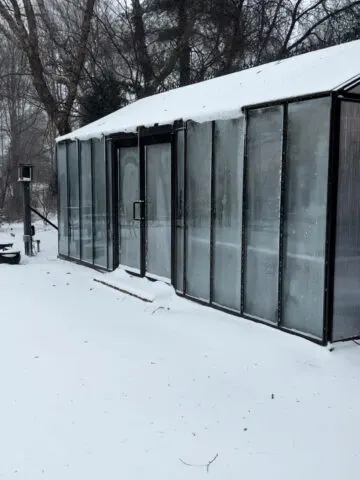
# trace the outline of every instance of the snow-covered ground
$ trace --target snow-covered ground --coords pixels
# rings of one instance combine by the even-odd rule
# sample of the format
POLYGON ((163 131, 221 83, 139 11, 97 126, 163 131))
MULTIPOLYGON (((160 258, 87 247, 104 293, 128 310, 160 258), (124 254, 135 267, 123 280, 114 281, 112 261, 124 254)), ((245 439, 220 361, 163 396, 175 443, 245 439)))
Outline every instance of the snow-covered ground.
MULTIPOLYGON (((137 279, 127 279, 124 273, 103 274, 56 259, 56 232, 37 226, 42 249, 39 255, 14 266, 0 265, 0 478, 68 480, 189 480, 207 478, 223 480, 265 480, 358 479, 360 450, 357 439, 360 423, 360 347, 353 342, 337 346, 333 352, 298 338, 188 302, 175 296, 170 287, 137 279), (94 278, 114 282, 145 295, 154 302, 145 302, 95 282, 94 278)), ((17 238, 21 238, 21 227, 14 228, 17 238)))

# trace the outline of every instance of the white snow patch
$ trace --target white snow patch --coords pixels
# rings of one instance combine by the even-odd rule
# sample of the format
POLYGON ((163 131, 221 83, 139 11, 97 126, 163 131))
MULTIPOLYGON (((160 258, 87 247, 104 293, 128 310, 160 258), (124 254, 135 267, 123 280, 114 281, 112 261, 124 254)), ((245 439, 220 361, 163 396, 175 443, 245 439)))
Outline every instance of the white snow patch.
POLYGON ((360 55, 360 40, 351 42, 270 63, 188 86, 171 90, 139 100, 98 120, 57 139, 61 141, 68 139, 88 139, 119 132, 136 132, 139 126, 149 127, 156 123, 160 125, 171 124, 176 120, 203 122, 218 119, 237 118, 242 115, 242 107, 267 102, 336 90, 354 79, 360 77, 360 69, 358 60, 360 55))
POLYGON ((0 478, 68 480, 126 479, 195 480, 208 477, 217 480, 262 480, 266 478, 285 480, 358 478, 359 450, 354 436, 360 427, 360 349, 353 342, 337 345, 333 352, 299 338, 201 306, 177 297, 168 285, 131 278, 121 270, 103 276, 154 295, 154 304, 149 304, 93 282, 94 270, 56 259, 57 232, 37 228, 43 251, 18 266, 0 265, 0 374, 1 384, 0 407, 0 478), (216 457, 206 473, 206 465, 216 457))

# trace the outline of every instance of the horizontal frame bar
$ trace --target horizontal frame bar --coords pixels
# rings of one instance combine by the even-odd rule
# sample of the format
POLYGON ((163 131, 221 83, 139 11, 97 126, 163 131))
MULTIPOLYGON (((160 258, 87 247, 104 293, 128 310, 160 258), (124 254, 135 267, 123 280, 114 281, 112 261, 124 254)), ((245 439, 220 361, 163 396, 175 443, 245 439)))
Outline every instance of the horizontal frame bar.
POLYGON ((330 91, 319 92, 319 93, 300 96, 286 98, 282 98, 282 99, 254 104, 249 105, 242 107, 241 111, 245 112, 249 110, 265 108, 275 106, 282 105, 315 99, 326 97, 330 96, 332 92, 330 91))
POLYGON ((300 332, 293 330, 280 326, 275 323, 269 323, 255 317, 251 317, 245 314, 242 314, 237 311, 220 306, 215 303, 210 304, 206 301, 201 300, 179 292, 175 290, 176 295, 180 297, 198 304, 230 315, 234 317, 249 321, 262 325, 269 327, 282 333, 287 333, 294 336, 305 339, 310 342, 318 345, 325 346, 326 344, 323 339, 319 339, 315 337, 309 336, 300 332))

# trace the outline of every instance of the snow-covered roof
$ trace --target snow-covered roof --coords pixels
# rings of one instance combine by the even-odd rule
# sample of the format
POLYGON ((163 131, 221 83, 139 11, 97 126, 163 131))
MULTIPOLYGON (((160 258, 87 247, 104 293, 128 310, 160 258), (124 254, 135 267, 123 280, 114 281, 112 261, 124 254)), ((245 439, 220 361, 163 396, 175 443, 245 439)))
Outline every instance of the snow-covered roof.
POLYGON ((337 90, 353 80, 360 79, 360 40, 351 42, 270 63, 188 86, 175 89, 138 100, 119 110, 57 139, 59 141, 70 139, 87 139, 120 132, 135 132, 139 126, 148 126, 170 124, 177 120, 192 120, 201 122, 219 119, 237 118, 242 115, 242 107, 312 94, 337 90))

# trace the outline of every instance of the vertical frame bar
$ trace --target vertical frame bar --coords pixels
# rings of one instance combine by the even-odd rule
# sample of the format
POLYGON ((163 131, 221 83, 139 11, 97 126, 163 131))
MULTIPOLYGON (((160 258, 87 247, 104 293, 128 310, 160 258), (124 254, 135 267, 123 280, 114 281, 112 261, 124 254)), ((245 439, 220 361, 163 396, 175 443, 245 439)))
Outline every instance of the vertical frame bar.
POLYGON ((188 213, 187 196, 188 184, 187 151, 187 123, 186 121, 184 131, 184 160, 183 158, 184 166, 183 164, 184 172, 184 202, 183 209, 184 221, 183 236, 184 234, 183 243, 183 295, 187 295, 187 266, 186 268, 187 260, 187 233, 188 213))
POLYGON ((54 146, 56 147, 55 150, 56 170, 56 177, 57 187, 56 185, 57 191, 57 202, 58 222, 58 226, 59 226, 57 235, 58 237, 58 253, 59 255, 60 245, 60 233, 61 217, 62 215, 60 207, 60 190, 59 173, 59 169, 58 148, 58 143, 54 146))
POLYGON ((214 230, 215 226, 215 166, 215 129, 216 125, 215 121, 212 121, 212 125, 211 148, 212 146, 211 155, 211 169, 210 176, 211 174, 210 197, 210 270, 209 268, 210 276, 210 282, 209 303, 212 304, 213 303, 214 283, 214 240, 215 234, 214 230))
POLYGON ((82 184, 81 180, 82 174, 81 150, 82 144, 83 143, 78 140, 77 141, 78 170, 78 174, 79 196, 79 257, 81 261, 83 257, 82 246, 82 232, 83 228, 82 221, 82 184))
POLYGON ((141 206, 141 217, 142 219, 140 223, 140 272, 141 276, 145 276, 146 268, 146 227, 147 229, 146 221, 145 207, 146 195, 146 172, 145 143, 142 138, 141 133, 142 129, 140 128, 138 131, 139 165, 140 196, 141 206))
POLYGON ((119 149, 114 141, 111 148, 112 153, 112 160, 111 158, 112 166, 112 187, 113 209, 113 268, 117 268, 120 264, 119 253, 119 240, 120 242, 119 233, 119 177, 118 179, 119 171, 119 149))
POLYGON ((66 175, 67 195, 67 229, 68 234, 67 243, 67 256, 71 255, 70 254, 70 234, 71 236, 70 227, 70 219, 71 215, 69 215, 70 205, 70 190, 69 169, 69 149, 68 147, 69 143, 67 140, 66 145, 66 175))
POLYGON ((323 323, 323 343, 332 342, 333 338, 333 317, 334 295, 335 257, 336 249, 336 233, 338 185, 339 160, 340 150, 340 129, 341 107, 341 102, 338 97, 337 93, 332 93, 331 100, 329 154, 327 201, 326 224, 325 264, 324 306, 323 323))
POLYGON ((105 172, 105 184, 106 216, 106 263, 108 271, 109 269, 109 242, 110 238, 109 237, 110 229, 109 206, 109 197, 110 193, 109 189, 110 183, 108 163, 107 146, 107 140, 103 135, 102 139, 104 152, 105 172))
POLYGON ((95 232, 96 234, 95 227, 94 205, 94 187, 95 183, 94 174, 94 150, 93 141, 91 138, 90 142, 91 164, 91 192, 92 202, 91 200, 92 208, 91 214, 92 216, 92 262, 94 265, 95 261, 95 232))
POLYGON ((240 294, 241 298, 240 309, 240 313, 242 316, 244 312, 245 296, 245 288, 246 252, 246 239, 247 217, 247 191, 248 187, 247 182, 248 151, 248 136, 249 114, 247 109, 245 112, 245 123, 244 146, 244 151, 243 174, 243 191, 242 214, 242 232, 241 239, 242 243, 241 248, 241 277, 240 294))
POLYGON ((281 326, 283 315, 283 279, 284 257, 284 233, 285 211, 285 204, 286 182, 287 178, 286 171, 287 143, 288 125, 288 105, 286 102, 283 106, 283 121, 282 144, 282 149, 280 191, 280 207, 279 230, 279 253, 278 276, 278 326, 281 326))
POLYGON ((176 209, 178 189, 177 187, 178 175, 177 143, 177 135, 176 130, 171 135, 171 203, 171 282, 174 287, 177 288, 177 261, 176 220, 176 209))

